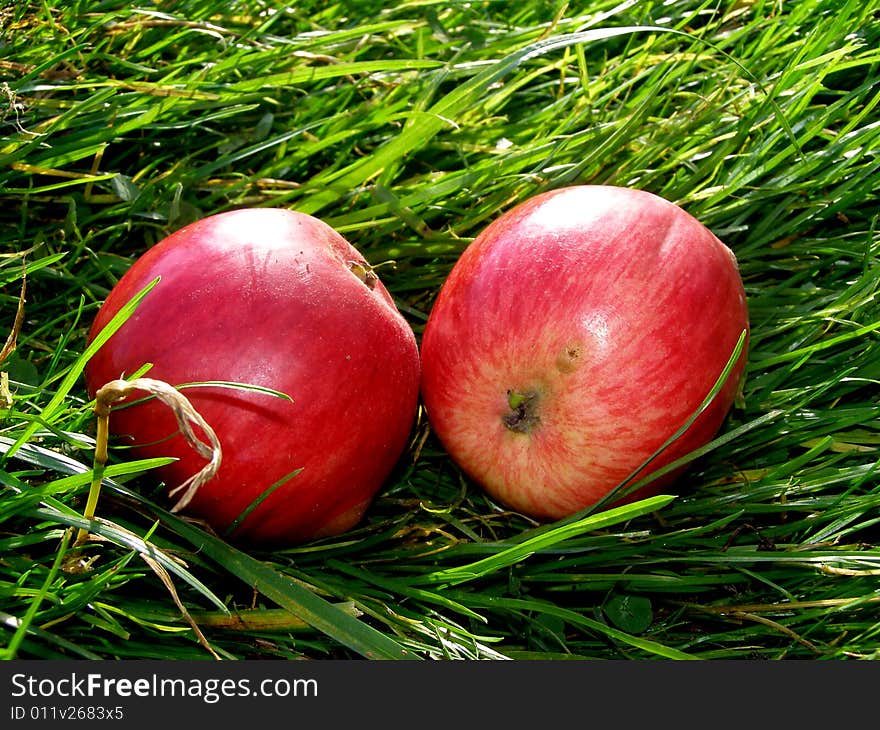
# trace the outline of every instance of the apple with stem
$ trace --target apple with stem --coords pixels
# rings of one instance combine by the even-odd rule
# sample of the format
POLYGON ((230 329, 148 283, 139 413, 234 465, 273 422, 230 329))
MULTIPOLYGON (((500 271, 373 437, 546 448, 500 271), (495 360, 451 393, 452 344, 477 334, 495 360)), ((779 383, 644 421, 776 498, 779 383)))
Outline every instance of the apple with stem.
MULTIPOLYGON (((419 356, 415 335, 365 258, 330 226, 309 215, 276 208, 247 208, 216 214, 179 229, 142 255, 115 285, 96 316, 89 335, 93 339, 133 297, 158 280, 131 315, 87 363, 85 377, 92 397, 107 383, 136 374, 149 364, 148 377, 179 388, 215 433, 223 454, 214 473, 177 507, 208 522, 218 532, 236 540, 284 545, 343 532, 355 526, 401 457, 409 439, 418 404, 419 356), (267 396, 266 389, 289 397, 267 396)), ((172 456, 176 461, 156 472, 171 491, 186 483, 205 466, 206 454, 195 451, 172 413, 154 398, 129 398, 113 407, 108 426, 118 446, 129 448, 140 458, 172 456)))
POLYGON ((436 298, 421 340, 422 398, 432 430, 458 466, 499 503, 537 519, 561 519, 604 500, 611 502, 645 496, 681 475, 683 465, 626 496, 618 489, 687 455, 714 438, 733 402, 745 367, 749 323, 745 292, 733 252, 684 209, 649 192, 607 185, 575 185, 536 195, 516 206, 488 225, 462 253, 436 298), (740 346, 739 354, 722 386, 701 413, 700 408, 740 346), (691 419, 693 423, 661 450, 691 419))

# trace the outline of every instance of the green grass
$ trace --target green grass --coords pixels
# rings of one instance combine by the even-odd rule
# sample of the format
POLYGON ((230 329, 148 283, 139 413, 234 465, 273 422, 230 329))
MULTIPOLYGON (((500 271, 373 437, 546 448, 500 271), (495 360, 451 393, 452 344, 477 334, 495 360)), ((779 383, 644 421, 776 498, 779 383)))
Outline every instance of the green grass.
POLYGON ((880 659, 880 204, 880 2, 834 0, 718 2, 503 2, 299 3, 192 1, 135 4, 72 1, 59 8, 43 2, 7 3, 0 13, 0 340, 17 332, 16 349, 0 365, 10 382, 0 398, 0 616, 5 658, 529 658, 880 659), (418 336, 439 286, 464 247, 490 220, 529 194, 571 183, 610 183, 648 189, 682 205, 735 249, 749 298, 752 335, 744 391, 720 433, 669 496, 542 527, 493 503, 462 477, 419 419, 410 447, 362 524, 346 535, 272 553, 234 548, 172 513, 148 473, 158 462, 134 462, 114 449, 93 525, 81 519, 91 478, 94 420, 80 373, 88 355, 84 334, 103 298, 135 257, 173 230, 200 216, 242 206, 284 206, 315 214, 342 232, 377 269, 418 336), (71 573, 71 533, 87 526, 99 537, 82 550, 87 568, 71 573), (28 287, 20 331, 14 326, 23 276, 28 287))

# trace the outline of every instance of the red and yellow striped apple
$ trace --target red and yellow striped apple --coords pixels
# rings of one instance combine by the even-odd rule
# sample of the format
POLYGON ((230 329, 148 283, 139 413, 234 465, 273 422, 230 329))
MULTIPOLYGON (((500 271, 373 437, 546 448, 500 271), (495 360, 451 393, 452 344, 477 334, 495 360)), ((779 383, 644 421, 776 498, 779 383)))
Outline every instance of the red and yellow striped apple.
MULTIPOLYGON (((148 376, 174 385, 210 381, 228 381, 281 391, 292 401, 256 391, 213 387, 186 388, 186 396, 217 434, 223 453, 218 474, 199 488, 185 512, 204 519, 221 533, 247 513, 232 536, 245 541, 288 544, 343 532, 356 525, 405 449, 418 405, 419 357, 415 335, 362 255, 331 227, 311 216, 283 209, 243 209, 210 216, 176 231, 140 257, 114 287, 98 313, 89 336, 93 338, 125 304, 157 277, 161 278, 130 317, 88 363, 85 373, 90 395, 107 382, 152 364, 148 376)), ((155 399, 113 408, 110 430, 139 457, 173 456, 178 460, 158 472, 170 489, 188 479, 206 463, 177 432, 175 417, 155 399)))
MULTIPOLYGON (((539 194, 513 208, 488 225, 464 251, 438 294, 422 337, 422 397, 432 430, 459 467, 501 504, 539 519, 560 519, 595 504, 621 483, 683 426, 711 391, 749 326, 746 298, 734 253, 703 225, 677 205, 648 192, 613 186, 579 185, 539 194)), ((745 345, 723 388, 687 430, 640 473, 640 478, 707 443, 717 432, 732 405, 747 357, 745 345)), ((682 474, 678 468, 626 498, 644 497, 682 474)))

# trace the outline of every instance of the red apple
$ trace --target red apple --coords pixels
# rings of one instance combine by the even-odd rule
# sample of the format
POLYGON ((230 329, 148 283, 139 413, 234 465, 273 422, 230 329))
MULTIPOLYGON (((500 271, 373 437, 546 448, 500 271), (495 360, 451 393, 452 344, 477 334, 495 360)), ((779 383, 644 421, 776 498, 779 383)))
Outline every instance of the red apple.
MULTIPOLYGON (((672 203, 647 192, 618 187, 582 185, 539 194, 497 218, 467 247, 438 294, 422 337, 422 398, 432 430, 460 468, 502 504, 538 519, 559 519, 594 504, 613 490, 669 439, 700 406, 727 365, 748 325, 746 298, 734 254, 696 219, 672 203)), ((745 348, 721 391, 688 430, 638 476, 642 477, 710 441, 732 405, 745 363, 745 348)), ((679 469, 652 483, 654 491, 682 473, 679 469)), ((647 488, 627 496, 632 499, 652 492, 647 488)))
MULTIPOLYGON (((161 278, 132 315, 88 363, 85 374, 91 396, 105 383, 152 363, 148 376, 174 385, 210 381, 229 381, 282 391, 292 401, 260 392, 211 386, 187 388, 183 392, 219 437, 223 460, 217 475, 201 487, 185 511, 223 532, 269 489, 281 482, 238 526, 233 537, 247 541, 290 544, 346 531, 356 525, 406 448, 418 403, 419 357, 415 335, 364 258, 334 229, 312 216, 281 209, 241 209, 204 218, 173 233, 139 258, 114 287, 98 313, 90 332, 91 340, 125 304, 156 277, 161 278)), ((158 473, 171 489, 198 472, 205 462, 181 437, 172 414, 156 400, 113 407, 109 429, 139 457, 173 456, 178 460, 158 473)))

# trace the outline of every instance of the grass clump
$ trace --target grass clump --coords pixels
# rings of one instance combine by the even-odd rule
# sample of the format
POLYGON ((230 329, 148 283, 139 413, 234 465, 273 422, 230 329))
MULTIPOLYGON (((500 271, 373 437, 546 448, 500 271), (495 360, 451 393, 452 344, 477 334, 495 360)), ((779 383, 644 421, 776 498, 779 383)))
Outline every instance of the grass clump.
POLYGON ((0 609, 7 658, 415 657, 428 658, 877 658, 880 495, 878 148, 880 4, 829 0, 788 3, 535 2, 296 4, 183 0, 173 4, 23 3, 0 10, 0 217, 0 340, 6 339, 0 409, 0 609), (317 215, 348 237, 376 267, 418 336, 440 284, 462 250, 487 222, 529 194, 571 183, 611 183, 647 189, 684 206, 736 251, 749 298, 752 342, 743 394, 720 434, 669 496, 543 528, 498 507, 463 479, 420 420, 410 449, 362 525, 345 535, 270 554, 240 550, 170 513, 148 475, 158 462, 134 462, 118 451, 108 466, 96 525, 81 518, 91 476, 94 418, 80 376, 86 358, 85 331, 103 298, 136 256, 176 228, 201 216, 245 205, 290 207, 317 215), (100 538, 87 547, 88 571, 65 571, 70 532, 83 526, 100 538))

